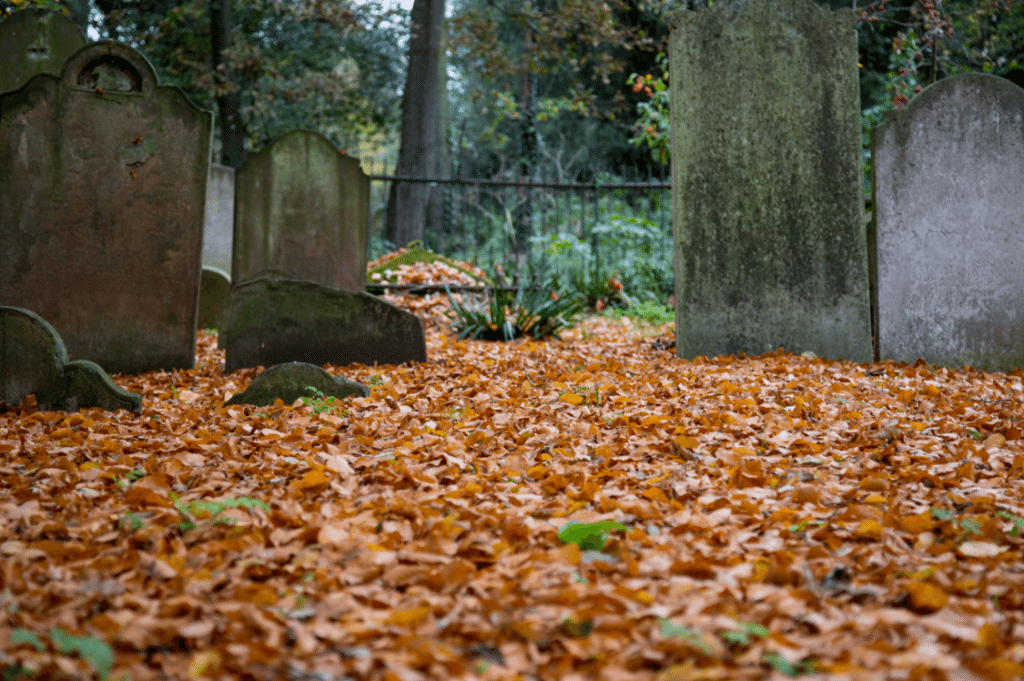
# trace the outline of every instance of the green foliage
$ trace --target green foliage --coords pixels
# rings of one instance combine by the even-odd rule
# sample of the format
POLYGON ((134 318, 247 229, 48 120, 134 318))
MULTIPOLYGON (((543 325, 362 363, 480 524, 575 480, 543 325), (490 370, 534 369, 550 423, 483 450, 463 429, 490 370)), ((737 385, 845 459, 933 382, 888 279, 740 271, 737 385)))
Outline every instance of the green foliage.
POLYGON ((125 517, 118 521, 118 526, 122 529, 127 529, 132 532, 140 530, 145 526, 145 522, 143 514, 136 513, 131 511, 125 511, 125 517))
POLYGON ((506 341, 521 337, 528 336, 538 340, 548 338, 557 339, 560 332, 572 326, 576 317, 582 312, 585 303, 576 296, 559 296, 546 288, 522 286, 514 296, 509 292, 495 288, 485 295, 485 303, 473 302, 459 303, 446 286, 452 310, 449 316, 452 328, 460 338, 506 341))
MULTIPOLYGON (((401 86, 404 76, 404 52, 394 48, 402 43, 408 27, 407 14, 399 8, 389 9, 379 3, 303 2, 287 3, 244 0, 232 3, 233 45, 223 53, 231 80, 226 89, 239 92, 242 118, 250 148, 260 148, 283 133, 297 129, 311 129, 322 133, 343 148, 371 131, 392 130, 399 120, 401 86)), ((121 40, 143 51, 152 60, 163 83, 181 87, 191 99, 204 108, 215 109, 216 97, 225 92, 212 73, 209 4, 198 0, 95 0, 98 13, 95 28, 101 39, 121 40)))
POLYGON ((220 517, 223 512, 231 508, 242 508, 248 510, 259 508, 270 514, 271 510, 267 504, 261 500, 249 497, 231 498, 218 501, 198 500, 184 502, 173 493, 170 494, 175 508, 183 518, 178 527, 183 533, 196 528, 199 520, 207 520, 212 524, 234 525, 234 519, 220 517))
POLYGON ((662 636, 666 638, 678 638, 683 640, 691 647, 699 651, 708 656, 712 655, 712 650, 699 631, 692 628, 675 624, 666 618, 659 618, 659 624, 662 636))
POLYGON ((741 621, 737 623, 738 628, 735 630, 728 630, 720 632, 720 637, 726 642, 731 644, 745 647, 750 645, 752 638, 765 638, 769 636, 770 632, 762 625, 750 622, 741 621))
POLYGON ((1008 532, 1009 536, 1018 537, 1024 530, 1024 518, 1015 515, 1005 511, 997 511, 996 515, 1001 518, 1009 520, 1013 523, 1013 528, 1008 532))
POLYGON ((654 77, 649 73, 642 76, 635 73, 631 74, 627 82, 632 88, 634 93, 644 93, 650 100, 636 103, 639 115, 634 125, 634 133, 630 143, 636 146, 646 146, 650 148, 652 159, 659 163, 669 163, 671 151, 670 146, 671 125, 670 116, 670 94, 668 83, 668 59, 663 51, 656 56, 663 73, 660 77, 654 77))
POLYGON ((343 409, 339 400, 333 396, 325 396, 325 394, 314 386, 306 386, 306 390, 312 393, 314 397, 302 397, 303 404, 313 407, 314 413, 336 413, 347 418, 351 413, 347 410, 343 409))
MULTIPOLYGON (((113 652, 107 643, 93 637, 83 637, 75 636, 61 629, 52 629, 49 634, 50 642, 57 653, 64 655, 77 655, 86 661, 97 673, 102 680, 107 678, 113 666, 113 652)), ((45 651, 47 647, 41 638, 32 631, 22 628, 15 628, 10 635, 9 642, 11 646, 30 645, 40 652, 45 651)), ((10 678, 15 679, 26 671, 18 667, 10 678)), ((11 669, 4 670, 5 680, 11 669)))
POLYGON ((814 674, 816 667, 815 663, 812 659, 803 660, 795 664, 790 662, 780 654, 774 651, 765 653, 764 660, 766 664, 783 674, 792 677, 802 674, 814 674))
POLYGON ((603 549, 607 541, 608 534, 614 530, 625 530, 626 526, 614 521, 604 521, 592 523, 581 523, 575 520, 570 520, 559 529, 558 536, 563 543, 576 543, 582 551, 599 551, 603 549))
POLYGON ((628 317, 654 326, 658 326, 675 321, 675 313, 674 309, 653 300, 638 301, 624 309, 612 309, 607 312, 608 316, 617 317, 628 317))
POLYGON ((581 238, 570 232, 562 232, 534 237, 532 241, 537 252, 536 259, 550 275, 551 285, 561 293, 582 295, 589 305, 599 307, 612 306, 629 308, 642 299, 663 299, 672 290, 674 283, 673 248, 670 236, 662 231, 653 221, 644 218, 613 215, 610 219, 595 226, 592 230, 589 239, 581 238))

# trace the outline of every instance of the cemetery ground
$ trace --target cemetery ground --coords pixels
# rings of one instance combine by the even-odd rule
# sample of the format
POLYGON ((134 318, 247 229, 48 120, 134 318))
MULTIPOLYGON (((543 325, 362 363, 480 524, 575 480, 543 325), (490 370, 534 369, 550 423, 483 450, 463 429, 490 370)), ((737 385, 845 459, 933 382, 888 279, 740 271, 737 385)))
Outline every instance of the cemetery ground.
POLYGON ((760 679, 802 675, 838 679, 1012 679, 1024 676, 1024 463, 1022 375, 887 362, 860 364, 785 353, 680 360, 671 352, 672 327, 594 315, 556 341, 459 341, 439 323, 447 298, 390 296, 427 320, 429 362, 399 366, 339 366, 328 370, 371 386, 371 397, 223 408, 223 401, 246 386, 257 370, 225 371, 214 333, 199 332, 196 370, 114 376, 115 383, 144 395, 143 412, 37 412, 28 405, 0 415, 0 663, 6 678, 215 679, 562 679, 760 679))

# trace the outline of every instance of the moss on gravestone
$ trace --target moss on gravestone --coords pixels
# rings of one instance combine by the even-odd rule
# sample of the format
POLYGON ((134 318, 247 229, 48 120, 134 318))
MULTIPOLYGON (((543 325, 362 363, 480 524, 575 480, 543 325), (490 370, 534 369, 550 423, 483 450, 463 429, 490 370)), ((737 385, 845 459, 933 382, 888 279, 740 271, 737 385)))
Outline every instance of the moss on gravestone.
POLYGON ((224 406, 247 404, 258 406, 272 406, 278 398, 286 404, 290 404, 301 398, 331 398, 342 399, 349 396, 368 397, 371 391, 367 386, 343 377, 335 377, 322 368, 304 362, 291 362, 273 366, 256 376, 244 392, 236 394, 226 402, 224 406))
POLYGON ((407 250, 381 264, 369 269, 367 273, 367 283, 396 283, 397 279, 394 273, 387 275, 390 269, 393 273, 400 265, 409 265, 417 263, 431 263, 440 261, 468 275, 483 285, 493 285, 493 281, 486 277, 481 277, 466 269, 451 259, 423 248, 418 242, 412 242, 407 250), (377 280, 372 277, 378 273, 382 279, 377 280))

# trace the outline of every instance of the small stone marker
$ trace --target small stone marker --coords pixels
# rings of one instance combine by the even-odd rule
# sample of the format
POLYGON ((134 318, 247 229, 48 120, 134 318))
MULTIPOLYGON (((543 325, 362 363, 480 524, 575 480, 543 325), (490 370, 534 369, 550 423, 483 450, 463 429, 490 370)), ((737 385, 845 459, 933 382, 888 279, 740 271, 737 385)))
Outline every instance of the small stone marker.
POLYGON ((781 347, 798 354, 808 350, 823 357, 869 362, 872 354, 866 237, 863 222, 857 38, 852 10, 830 11, 809 0, 720 0, 707 10, 675 12, 671 34, 672 164, 677 355, 682 358, 736 353, 761 354, 781 347))
POLYGON ((232 282, 251 280, 268 269, 281 272, 291 279, 311 281, 327 287, 351 291, 365 291, 368 238, 369 177, 362 172, 358 159, 344 155, 324 136, 310 131, 295 131, 282 136, 268 147, 251 154, 235 176, 235 211, 232 282))
POLYGON ((77 50, 86 44, 86 40, 78 26, 69 18, 57 12, 46 10, 28 9, 13 13, 0 23, 0 93, 18 89, 36 75, 42 73, 59 74, 67 58, 77 50))
POLYGON ((69 361, 65 347, 59 335, 45 320, 30 311, 14 307, 0 306, 0 402, 16 407, 29 395, 35 395, 39 409, 73 411, 94 406, 109 410, 124 409, 140 413, 142 404, 142 395, 128 392, 114 384, 104 370, 96 363, 86 360, 69 361))
POLYGON ((873 133, 874 226, 877 243, 877 344, 879 357, 911 362, 918 360, 954 367, 966 364, 981 369, 1006 371, 1024 367, 1024 90, 1008 80, 986 74, 962 74, 943 79, 917 95, 902 112, 894 110, 873 133))
POLYGON ((326 364, 342 365, 358 362, 369 365, 427 361, 423 320, 367 292, 340 291, 310 282, 289 280, 274 272, 264 276, 232 286, 224 306, 228 318, 222 326, 223 344, 226 354, 225 371, 230 372, 243 367, 268 366, 293 361, 306 362, 319 366, 326 364))
POLYGON ((335 377, 320 367, 300 362, 291 362, 270 367, 254 378, 245 391, 232 396, 223 406, 246 404, 258 406, 272 406, 278 398, 286 404, 291 404, 301 398, 319 399, 320 397, 342 399, 349 396, 369 397, 371 391, 367 386, 343 377, 335 377), (320 395, 308 388, 317 390, 320 395))
POLYGON ((158 86, 153 68, 142 54, 122 44, 105 42, 87 45, 69 58, 60 77, 37 75, 24 88, 0 96, 0 266, 0 304, 27 308, 47 319, 63 338, 71 357, 95 360, 109 371, 127 373, 193 367, 205 195, 211 143, 212 115, 196 108, 177 88, 158 86))
POLYGON ((223 301, 230 289, 230 283, 227 273, 217 268, 204 266, 202 270, 202 275, 200 287, 200 295, 199 316, 197 325, 199 329, 218 329, 219 325, 223 301))

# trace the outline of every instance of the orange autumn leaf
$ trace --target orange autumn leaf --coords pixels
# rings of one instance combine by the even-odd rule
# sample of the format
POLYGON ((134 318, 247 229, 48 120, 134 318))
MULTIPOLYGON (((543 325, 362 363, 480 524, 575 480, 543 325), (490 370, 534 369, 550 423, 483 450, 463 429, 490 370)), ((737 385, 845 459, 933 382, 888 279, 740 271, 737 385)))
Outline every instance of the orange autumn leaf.
POLYGON ((949 598, 946 592, 939 587, 927 582, 915 581, 910 583, 906 586, 909 596, 909 601, 914 610, 925 613, 931 613, 941 609, 947 605, 949 598))

